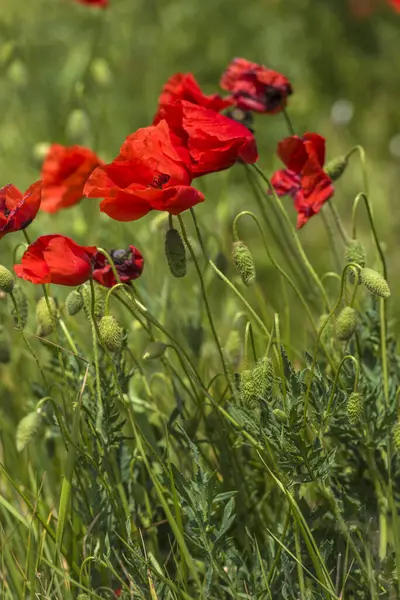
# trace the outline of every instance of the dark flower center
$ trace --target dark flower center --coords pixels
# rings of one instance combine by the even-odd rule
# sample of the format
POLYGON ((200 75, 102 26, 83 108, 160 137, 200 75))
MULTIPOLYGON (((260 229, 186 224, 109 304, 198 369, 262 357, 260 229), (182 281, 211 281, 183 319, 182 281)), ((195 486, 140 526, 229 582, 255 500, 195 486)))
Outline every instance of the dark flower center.
POLYGON ((120 249, 116 249, 118 250, 111 250, 111 256, 113 260, 116 265, 122 265, 127 261, 129 260, 131 256, 131 252, 128 250, 120 249))
POLYGON ((169 182, 171 178, 169 175, 160 173, 162 174, 160 174, 155 176, 151 184, 151 187, 158 189, 160 189, 169 182))

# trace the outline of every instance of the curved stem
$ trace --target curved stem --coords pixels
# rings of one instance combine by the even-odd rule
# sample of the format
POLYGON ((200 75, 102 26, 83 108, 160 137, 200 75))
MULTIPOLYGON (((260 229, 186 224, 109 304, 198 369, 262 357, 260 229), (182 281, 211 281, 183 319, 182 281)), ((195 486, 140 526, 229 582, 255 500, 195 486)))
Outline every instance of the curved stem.
POLYGON ((99 333, 96 326, 95 307, 95 292, 93 280, 94 279, 90 278, 91 298, 91 316, 90 320, 92 335, 92 340, 95 368, 96 384, 97 400, 98 404, 96 414, 96 430, 104 440, 103 426, 102 422, 103 414, 103 404, 101 388, 100 369, 98 352, 97 337, 101 340, 99 333))
MULTIPOLYGON (((222 349, 215 326, 208 300, 203 276, 194 251, 188 238, 182 217, 178 214, 178 219, 180 224, 183 237, 186 245, 192 257, 199 279, 201 292, 204 302, 209 323, 220 358, 223 370, 232 395, 236 394, 235 393, 222 349)), ((199 231, 196 229, 200 244, 203 247, 202 239, 199 231)))
POLYGON ((327 308, 329 309, 329 300, 325 290, 317 274, 313 268, 306 255, 295 229, 280 199, 270 181, 256 164, 251 165, 255 170, 266 183, 275 200, 289 227, 293 239, 303 261, 313 280, 314 280, 320 291, 327 308))
POLYGON ((330 415, 330 410, 333 402, 334 396, 335 391, 337 386, 339 376, 341 369, 345 362, 345 361, 350 360, 354 363, 355 367, 355 373, 353 391, 355 393, 358 387, 359 375, 359 371, 360 369, 358 360, 354 356, 350 355, 345 355, 342 359, 340 363, 333 383, 331 392, 327 407, 325 413, 324 420, 327 420, 330 415))
POLYGON ((323 332, 325 328, 339 306, 342 299, 345 287, 347 272, 350 268, 360 268, 356 263, 348 263, 344 268, 342 272, 340 292, 337 300, 334 306, 328 315, 325 321, 322 325, 319 331, 314 350, 312 365, 305 398, 304 403, 304 424, 306 423, 306 419, 308 410, 309 398, 316 365, 318 345, 320 341, 323 332))
POLYGON ((291 136, 295 135, 295 131, 292 123, 287 110, 285 107, 282 112, 285 119, 286 124, 288 128, 289 132, 291 136))
POLYGON ((359 193, 356 197, 353 204, 352 215, 352 235, 353 239, 357 239, 357 232, 356 223, 357 211, 360 200, 363 200, 365 205, 368 217, 369 222, 373 236, 376 247, 378 252, 381 264, 383 273, 383 277, 387 280, 388 279, 386 262, 383 251, 381 247, 377 233, 372 214, 371 208, 369 202, 368 196, 364 193, 359 193))
MULTIPOLYGON (((307 302, 295 283, 291 278, 275 260, 271 254, 268 245, 264 232, 255 214, 249 211, 243 211, 234 218, 233 228, 235 239, 239 239, 238 228, 237 223, 242 216, 248 216, 254 220, 261 235, 266 252, 272 264, 279 272, 285 280, 287 280, 299 298, 304 307, 316 336, 318 337, 318 330, 314 323, 313 317, 307 302)), ((321 346, 327 358, 329 363, 335 373, 336 368, 330 354, 321 341, 321 346)))

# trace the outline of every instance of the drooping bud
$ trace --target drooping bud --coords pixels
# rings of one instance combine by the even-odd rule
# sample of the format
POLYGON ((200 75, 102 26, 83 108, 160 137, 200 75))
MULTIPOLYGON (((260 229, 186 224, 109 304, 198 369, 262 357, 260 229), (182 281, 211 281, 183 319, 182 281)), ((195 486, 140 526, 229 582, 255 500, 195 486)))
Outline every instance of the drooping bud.
POLYGON ((363 396, 357 392, 353 392, 349 397, 347 403, 347 413, 349 421, 351 425, 355 425, 359 422, 362 415, 363 407, 363 396))
POLYGON ((35 410, 24 417, 18 424, 16 432, 16 447, 18 452, 20 452, 32 442, 38 438, 41 432, 43 423, 42 415, 40 410, 35 410))
POLYGON ((352 239, 348 244, 345 250, 345 259, 347 263, 355 263, 359 265, 363 268, 366 262, 366 253, 365 249, 363 245, 360 241, 356 239, 352 239))
POLYGON ((45 337, 52 333, 57 313, 57 306, 54 298, 48 298, 49 306, 48 306, 46 298, 42 297, 38 302, 36 308, 36 318, 38 326, 38 336, 45 337))
POLYGON ((111 352, 116 352, 120 351, 123 345, 124 335, 123 328, 119 325, 117 321, 112 315, 102 317, 99 323, 99 330, 101 339, 105 347, 111 352))
POLYGON ((393 427, 392 431, 393 441, 396 451, 399 452, 400 450, 400 423, 398 420, 393 427))
POLYGON ((83 306, 83 298, 81 293, 76 290, 72 290, 74 291, 70 292, 66 299, 66 308, 69 315, 73 316, 79 313, 83 306))
POLYGON ((357 327, 357 314, 355 310, 351 307, 346 306, 340 313, 337 319, 336 324, 336 332, 338 340, 346 341, 350 339, 354 333, 357 327))
POLYGON ((29 307, 28 299, 22 287, 19 283, 16 283, 14 287, 13 293, 16 304, 18 311, 13 306, 12 313, 16 327, 23 329, 27 323, 29 307))
MULTIPOLYGON (((104 295, 102 288, 95 283, 93 284, 94 290, 94 317, 97 321, 101 319, 104 313, 105 304, 104 295)), ((91 321, 92 315, 92 296, 91 285, 88 283, 84 283, 79 289, 83 299, 83 307, 87 318, 91 321)))
POLYGON ((273 413, 278 422, 283 423, 285 423, 287 420, 287 414, 282 410, 277 408, 273 410, 273 413))
POLYGON ((166 343, 161 342, 157 341, 156 342, 152 342, 148 345, 142 358, 145 360, 152 360, 157 359, 163 356, 167 347, 166 343))
POLYGON ((360 277, 361 281, 366 288, 373 294, 386 299, 391 295, 390 289, 386 280, 376 271, 372 269, 367 268, 363 268, 360 273, 360 277))
POLYGON ((348 165, 348 158, 345 156, 338 156, 327 163, 325 167, 325 171, 328 176, 333 181, 335 181, 341 177, 348 165))
POLYGON ((165 252, 169 268, 172 275, 177 278, 185 277, 186 271, 186 255, 185 246, 178 231, 171 227, 166 233, 165 244, 165 252))
POLYGON ((11 294, 13 291, 14 285, 15 283, 14 278, 11 272, 5 267, 1 265, 0 266, 0 290, 6 293, 7 294, 11 294))
POLYGON ((253 371, 249 369, 246 369, 240 373, 239 386, 239 390, 240 398, 244 406, 251 407, 255 406, 256 400, 254 393, 253 371))
POLYGON ((248 286, 252 284, 255 280, 256 276, 256 271, 251 252, 247 245, 243 242, 239 240, 234 242, 232 246, 232 254, 235 266, 240 275, 242 280, 244 284, 248 286))
POLYGON ((262 357, 257 363, 252 372, 253 380, 253 390, 254 394, 258 400, 263 399, 269 399, 272 391, 273 379, 273 369, 272 364, 270 359, 266 357, 262 357))

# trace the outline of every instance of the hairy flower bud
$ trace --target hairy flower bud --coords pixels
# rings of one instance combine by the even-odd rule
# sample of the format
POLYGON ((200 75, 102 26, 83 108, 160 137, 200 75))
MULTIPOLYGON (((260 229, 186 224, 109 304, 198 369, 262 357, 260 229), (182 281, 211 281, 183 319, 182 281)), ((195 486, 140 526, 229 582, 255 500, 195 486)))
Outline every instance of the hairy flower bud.
POLYGON ((360 273, 360 277, 361 281, 366 288, 373 294, 386 299, 391 295, 390 289, 386 280, 376 271, 372 269, 367 268, 363 268, 360 273))
POLYGON ((117 321, 112 315, 102 317, 99 323, 99 330, 101 339, 105 347, 111 352, 116 352, 120 351, 123 345, 124 335, 123 328, 119 325, 117 321))
POLYGON ((345 250, 345 259, 347 263, 355 263, 361 266, 359 267, 364 267, 366 262, 366 253, 365 249, 363 245, 360 241, 356 239, 352 239, 348 244, 345 250))
POLYGON ((232 246, 232 254, 235 266, 240 275, 242 280, 245 285, 250 285, 254 282, 256 277, 256 273, 255 266, 253 260, 252 255, 247 245, 243 242, 239 240, 234 242, 232 246))
POLYGON ((16 283, 14 287, 13 293, 16 304, 17 310, 13 306, 12 314, 14 319, 15 325, 19 328, 23 329, 27 323, 29 307, 28 299, 22 287, 19 283, 16 283))
POLYGON ((163 356, 167 347, 165 343, 155 341, 157 342, 152 342, 148 345, 144 354, 142 358, 145 360, 150 360, 157 359, 163 356))
POLYGON ((253 375, 252 370, 246 369, 240 373, 239 386, 239 390, 240 398, 244 406, 253 407, 256 401, 254 393, 254 388, 253 375))
POLYGON ((363 396, 357 392, 353 392, 349 397, 347 401, 347 413, 349 421, 351 425, 355 425, 359 422, 362 415, 364 401, 363 400, 363 396))
POLYGON ((325 171, 329 178, 333 181, 335 181, 340 178, 343 173, 348 165, 348 158, 345 156, 338 156, 327 163, 325 167, 325 171))
POLYGON ((18 424, 16 432, 16 447, 18 452, 20 452, 27 446, 38 438, 41 432, 43 420, 40 410, 36 410, 27 414, 18 424))
POLYGON ((169 268, 172 275, 177 278, 185 277, 186 271, 186 255, 185 246, 178 231, 171 227, 166 233, 165 244, 165 252, 169 268))
POLYGON ((400 423, 398 420, 393 427, 392 431, 393 441, 396 451, 399 452, 400 450, 400 423))
POLYGON ((79 313, 83 306, 83 298, 81 293, 76 290, 72 290, 74 291, 70 292, 66 299, 66 305, 67 311, 69 315, 73 316, 79 313))
POLYGON ((351 307, 346 306, 340 313, 337 319, 336 324, 336 332, 338 340, 346 341, 350 339, 354 333, 356 329, 357 325, 357 314, 355 310, 351 307))
POLYGON ((273 382, 273 370, 271 360, 266 357, 262 357, 257 363, 252 372, 253 380, 253 390, 254 394, 258 400, 263 399, 269 399, 268 397, 271 395, 273 382))
POLYGON ((278 422, 283 423, 285 423, 287 420, 287 414, 282 410, 277 408, 273 410, 273 413, 278 422))
POLYGON ((45 337, 53 332, 54 326, 54 322, 56 318, 57 310, 56 302, 51 296, 48 300, 50 308, 50 311, 45 297, 42 297, 38 302, 36 308, 36 318, 38 326, 38 336, 45 337))
MULTIPOLYGON (((104 313, 105 304, 104 295, 102 288, 98 285, 94 283, 93 285, 94 289, 94 317, 96 321, 100 320, 104 313)), ((92 317, 92 294, 91 287, 90 283, 86 283, 79 287, 79 291, 82 296, 83 302, 83 306, 86 316, 90 321, 92 317)))
POLYGON ((14 284, 15 283, 14 278, 11 272, 5 267, 1 265, 0 266, 0 290, 6 293, 6 294, 10 294, 13 292, 14 284))

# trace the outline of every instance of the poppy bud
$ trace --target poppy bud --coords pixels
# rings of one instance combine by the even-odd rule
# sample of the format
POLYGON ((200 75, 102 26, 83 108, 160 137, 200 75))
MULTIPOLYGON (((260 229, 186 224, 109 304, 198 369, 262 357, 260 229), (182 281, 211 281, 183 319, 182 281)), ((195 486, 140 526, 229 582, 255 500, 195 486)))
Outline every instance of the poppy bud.
POLYGON ((20 452, 27 446, 38 438, 41 432, 43 421, 40 410, 35 410, 24 417, 18 424, 16 432, 16 447, 18 452, 20 452))
POLYGON ((99 57, 93 59, 90 66, 90 69, 93 80, 98 84, 103 87, 107 87, 112 81, 112 73, 110 67, 108 63, 104 58, 99 57))
POLYGON ((170 271, 173 276, 178 278, 186 276, 186 256, 185 247, 180 235, 176 229, 172 228, 167 231, 165 241, 165 251, 170 271))
POLYGON ((368 290, 372 293, 382 298, 387 299, 391 294, 390 289, 387 282, 378 272, 368 268, 363 268, 360 273, 360 277, 361 281, 368 290))
POLYGON ((11 294, 13 290, 14 286, 14 278, 11 272, 5 267, 1 265, 0 266, 0 290, 1 290, 7 294, 11 294))
POLYGON ((99 330, 101 339, 105 347, 111 352, 116 352, 120 351, 123 345, 124 337, 124 333, 122 328, 117 321, 112 315, 102 317, 99 323, 99 330))
POLYGON ((287 414, 282 410, 277 408, 273 410, 273 413, 278 422, 283 423, 285 423, 287 420, 287 414))
POLYGON ((325 167, 325 171, 329 178, 333 181, 335 181, 340 178, 343 173, 348 165, 348 158, 345 156, 340 156, 331 160, 325 167))
MULTIPOLYGON (((103 291, 98 284, 94 284, 94 316, 97 321, 100 320, 104 313, 105 304, 103 291)), ((92 294, 91 287, 89 283, 84 283, 79 289, 83 299, 83 306, 86 316, 90 321, 92 317, 92 294)))
POLYGON ((70 316, 73 316, 80 312, 83 306, 83 298, 80 292, 76 290, 72 290, 74 291, 70 292, 66 299, 66 305, 67 311, 70 316))
POLYGON ((345 259, 347 263, 355 263, 361 266, 359 267, 364 267, 366 262, 366 254, 365 249, 363 245, 360 241, 356 239, 352 239, 348 244, 345 251, 345 259))
POLYGON ((18 314, 15 308, 13 308, 12 313, 14 320, 16 326, 23 329, 27 323, 29 307, 28 299, 22 287, 17 283, 14 287, 13 293, 16 304, 18 309, 18 314))
POLYGON ((248 369, 241 372, 239 382, 239 388, 240 398, 243 404, 250 408, 255 406, 256 400, 254 393, 254 389, 253 374, 252 370, 248 369))
POLYGON ((87 144, 90 137, 90 131, 91 129, 89 117, 87 113, 81 109, 74 109, 70 114, 67 121, 66 129, 66 133, 68 138, 72 143, 79 144, 87 144))
POLYGON ((393 437, 393 441, 396 451, 399 452, 400 450, 400 423, 398 420, 393 427, 392 432, 393 437))
POLYGON ((357 315, 355 310, 351 307, 346 306, 340 313, 337 319, 336 324, 336 332, 338 340, 346 341, 350 339, 354 333, 356 329, 357 325, 357 315))
POLYGON ((363 396, 357 392, 353 392, 349 397, 347 403, 347 413, 349 421, 351 425, 356 425, 359 421, 361 417, 363 408, 363 396))
POLYGON ((164 354, 167 347, 165 343, 161 342, 153 342, 148 345, 144 354, 142 358, 145 360, 151 360, 160 358, 164 354))
POLYGON ((45 297, 42 297, 38 302, 36 308, 36 318, 38 326, 38 336, 45 337, 53 332, 54 326, 54 321, 56 317, 57 308, 56 303, 54 299, 50 297, 48 300, 50 308, 50 311, 45 297))
POLYGON ((258 400, 261 398, 266 400, 270 396, 272 391, 273 377, 273 371, 272 364, 270 358, 264 357, 258 361, 255 367, 252 372, 253 380, 253 388, 254 394, 258 400))
POLYGON ((239 240, 233 243, 232 248, 232 254, 235 266, 240 275, 243 282, 247 286, 252 284, 255 280, 256 276, 256 272, 252 256, 250 251, 247 245, 243 242, 239 240))

